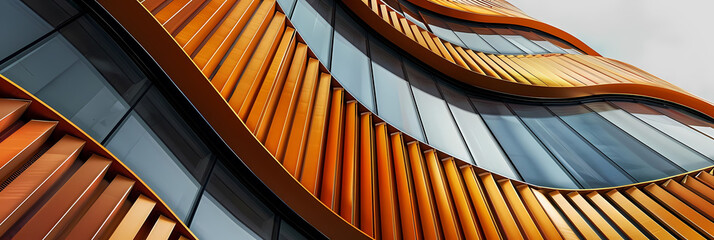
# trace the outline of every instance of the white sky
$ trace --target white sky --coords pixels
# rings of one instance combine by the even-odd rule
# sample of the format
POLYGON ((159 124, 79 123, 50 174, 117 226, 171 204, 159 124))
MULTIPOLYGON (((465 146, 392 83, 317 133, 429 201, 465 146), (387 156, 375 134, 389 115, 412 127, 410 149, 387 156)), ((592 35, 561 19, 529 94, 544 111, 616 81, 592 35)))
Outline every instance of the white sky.
POLYGON ((521 9, 527 14, 541 21, 559 28, 577 37, 603 56, 623 61, 643 69, 692 93, 714 103, 714 26, 713 0, 593 0, 589 1, 575 0, 508 0, 521 9))

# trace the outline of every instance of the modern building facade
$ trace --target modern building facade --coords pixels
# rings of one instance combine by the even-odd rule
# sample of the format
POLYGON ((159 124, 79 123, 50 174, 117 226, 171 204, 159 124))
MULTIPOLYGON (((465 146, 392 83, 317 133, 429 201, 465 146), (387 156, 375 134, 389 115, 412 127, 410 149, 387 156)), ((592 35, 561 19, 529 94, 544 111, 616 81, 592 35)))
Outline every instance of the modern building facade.
POLYGON ((714 105, 634 66, 602 56, 568 33, 531 18, 504 0, 49 0, 0 0, 0 173, 0 235, 4 239, 520 239, 714 239, 714 105))

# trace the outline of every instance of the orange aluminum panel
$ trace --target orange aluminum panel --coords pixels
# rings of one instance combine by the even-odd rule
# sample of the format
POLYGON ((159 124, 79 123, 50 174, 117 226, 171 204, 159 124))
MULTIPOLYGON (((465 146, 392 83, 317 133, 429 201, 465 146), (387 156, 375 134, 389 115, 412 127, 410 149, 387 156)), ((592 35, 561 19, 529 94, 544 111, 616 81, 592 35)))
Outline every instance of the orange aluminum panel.
POLYGON ((606 238, 611 239, 621 238, 620 234, 605 219, 595 208, 591 205, 587 201, 580 193, 576 192, 573 192, 566 194, 575 205, 593 224, 606 238))
POLYGON ((697 179, 711 188, 714 188, 714 176, 711 174, 704 171, 700 171, 696 176, 696 180, 697 179))
POLYGON ((134 202, 131 207, 128 211, 123 217, 121 221, 112 234, 109 239, 111 240, 132 239, 135 237, 147 219, 154 208, 156 204, 156 202, 143 195, 139 195, 139 196, 134 202))
POLYGON ((415 38, 414 34, 412 33, 412 29, 409 22, 410 21, 405 18, 401 17, 398 17, 401 24, 401 26, 405 35, 414 41, 418 41, 415 38))
POLYGON ((577 233, 571 228, 569 224, 556 208, 541 191, 532 188, 532 192, 547 214, 552 219, 553 223, 556 227, 564 239, 579 239, 577 233))
POLYGON ((353 100, 346 102, 345 107, 344 147, 342 161, 341 185, 340 198, 340 203, 339 212, 343 219, 355 226, 358 226, 359 207, 358 196, 358 171, 361 165, 358 165, 360 161, 360 150, 359 146, 360 140, 360 122, 357 111, 357 102, 353 100))
POLYGON ((508 204, 504 198, 492 174, 488 173, 484 173, 479 175, 481 182, 484 186, 485 194, 491 202, 505 238, 510 239, 524 238, 513 215, 510 210, 508 204))
MULTIPOLYGON (((229 103, 241 119, 246 119, 261 86, 266 78, 266 74, 274 61, 276 66, 281 63, 292 41, 292 33, 284 32, 286 19, 283 14, 278 12, 274 16, 256 48, 250 61, 245 69, 234 69, 239 73, 232 76, 240 76, 240 80, 236 83, 229 79, 220 91, 222 96, 227 99, 229 103), (272 59, 275 54, 275 60, 272 59)), ((272 80, 276 76, 271 76, 272 80)))
POLYGON ((436 45, 433 40, 433 37, 428 31, 420 29, 421 35, 422 35, 424 40, 429 47, 430 50, 437 55, 445 58, 446 60, 446 57, 444 57, 439 49, 436 45))
POLYGON ((418 142, 413 141, 408 143, 407 146, 409 154, 410 172, 414 182, 414 191, 418 205, 418 211, 423 232, 424 239, 442 239, 443 237, 440 227, 441 225, 439 221, 436 206, 430 183, 429 176, 420 147, 418 142))
POLYGON ((714 189, 711 188, 707 186, 695 178, 690 176, 685 176, 682 180, 682 185, 683 185, 695 192, 700 196, 708 200, 710 203, 714 203, 714 189))
POLYGON ((391 151, 394 167, 394 173, 396 186, 396 190, 398 197, 399 212, 401 221, 402 235, 404 239, 423 239, 421 232, 421 227, 418 214, 415 214, 418 210, 415 194, 413 187, 413 181, 410 173, 409 160, 401 132, 390 135, 391 145, 391 151))
POLYGON ((435 202, 437 207, 439 217, 445 239, 463 239, 458 221, 458 217, 450 194, 448 188, 446 180, 435 150, 428 150, 424 152, 426 166, 428 171, 435 202))
POLYGON ((0 132, 4 131, 11 125, 17 121, 30 105, 30 101, 25 100, 11 99, 0 99, 0 132))
POLYGON ((375 148, 374 141, 375 139, 371 113, 365 113, 360 116, 360 131, 359 178, 359 198, 360 222, 359 226, 361 230, 371 237, 375 238, 379 238, 380 228, 379 215, 379 206, 377 194, 377 181, 375 148))
POLYGON ((421 30, 419 27, 413 24, 410 24, 410 26, 411 30, 414 35, 414 37, 418 44, 419 44, 426 49, 429 49, 429 46, 426 41, 423 37, 421 30))
POLYGON ((524 204, 522 198, 518 194, 514 186, 512 181, 508 180, 503 180, 498 182, 503 192, 503 194, 512 210, 524 234, 529 239, 543 239, 542 235, 524 204))
POLYGON ((130 191, 136 182, 120 175, 117 175, 90 207, 78 221, 72 230, 71 229, 65 239, 93 239, 102 236, 106 227, 114 218, 119 208, 125 201, 130 191))
POLYGON ((631 218, 635 220, 637 224, 647 231, 649 234, 657 239, 677 239, 670 234, 652 218, 633 203, 617 190, 616 189, 610 191, 605 194, 618 208, 625 213, 631 218))
MULTIPOLYGON (((292 114, 290 108, 298 95, 297 92, 301 83, 302 77, 306 69, 307 57, 307 46, 302 43, 298 43, 284 85, 279 87, 271 97, 265 111, 266 115, 262 117, 254 132, 255 137, 260 141, 264 143, 266 147, 270 146, 265 142, 270 129, 276 129, 275 134, 283 134, 283 131, 287 131, 286 126, 287 116, 292 114)), ((274 153, 275 149, 267 148, 274 153)))
POLYGON ((455 161, 453 158, 448 158, 442 161, 443 169, 445 173, 455 207, 455 211, 458 215, 461 224, 460 225, 464 235, 465 239, 481 239, 481 234, 478 225, 476 215, 468 199, 468 195, 464 186, 462 179, 455 161))
POLYGON ((523 186, 518 187, 518 191, 523 200, 523 202, 534 219, 537 224, 540 231, 546 239, 563 239, 558 230, 554 224, 550 219, 548 215, 541 205, 529 186, 525 186, 521 185, 523 186))
POLYGON ((486 74, 478 65, 474 60, 464 49, 459 46, 457 46, 453 48, 456 50, 458 54, 465 62, 471 70, 477 72, 481 74, 486 75, 486 74))
POLYGON ((471 70, 464 60, 456 50, 452 44, 448 42, 444 42, 444 47, 445 45, 446 49, 456 63, 464 68, 471 70))
POLYGON ((322 202, 335 212, 339 212, 341 187, 340 180, 341 176, 343 151, 343 137, 345 137, 346 124, 344 123, 345 113, 344 97, 345 91, 341 88, 337 88, 332 91, 332 97, 329 115, 329 122, 325 144, 324 165, 322 172, 322 182, 320 185, 321 189, 319 195, 322 202))
POLYGON ((581 234, 584 238, 589 239, 600 239, 600 236, 596 232, 584 218, 582 218, 580 214, 568 201, 559 191, 553 191, 548 194, 552 200, 553 200, 568 219, 572 222, 575 227, 581 234))
POLYGON ((615 223, 615 227, 617 227, 628 237, 634 239, 645 239, 648 237, 642 233, 636 226, 621 213, 609 202, 597 192, 592 192, 587 194, 587 198, 602 212, 613 222, 615 223))
POLYGON ((663 205, 668 209, 678 215, 682 219, 694 226, 710 238, 714 238, 714 222, 708 219, 673 195, 668 192, 656 184, 650 184, 643 189, 648 192, 663 205))
POLYGON ((687 239, 705 239, 702 236, 689 226, 666 209, 653 200, 642 191, 635 187, 631 187, 624 192, 628 195, 644 209, 660 221, 664 226, 668 228, 680 237, 687 239))
POLYGON ((518 61, 503 55, 492 55, 492 59, 497 58, 501 60, 502 62, 506 64, 516 72, 517 72, 517 74, 522 76, 527 82, 522 82, 524 83, 533 85, 544 86, 549 86, 540 79, 533 75, 533 74, 516 63, 515 61, 518 61))
POLYGON ((99 184, 110 165, 111 161, 105 158, 93 154, 72 176, 35 214, 14 237, 17 239, 54 239, 64 228, 69 221, 76 216, 78 210, 82 207, 99 184))
POLYGON ((683 201, 687 203, 687 205, 698 210, 702 214, 710 219, 714 219, 714 205, 694 192, 688 189, 675 181, 671 179, 660 185, 670 193, 674 195, 678 199, 683 201))
POLYGON ((145 1, 141 3, 145 6, 147 10, 152 11, 158 7, 160 5, 166 1, 167 0, 145 0, 145 1))
POLYGON ((153 226, 150 232, 146 238, 146 240, 167 240, 176 224, 173 220, 169 219, 161 214, 153 226))
POLYGON ((58 122, 50 121, 44 121, 32 120, 25 124, 19 129, 14 132, 7 138, 0 142, 0 181, 4 181, 35 154, 50 135, 55 128, 58 122))
POLYGON ((3 234, 31 207, 72 164, 84 145, 85 141, 66 135, 46 152, 0 192, 0 235, 3 234))
POLYGON ((376 164, 377 169, 378 191, 381 228, 381 239, 402 239, 399 210, 397 201, 397 190, 395 184, 393 162, 391 156, 389 139, 387 135, 387 127, 385 123, 378 123, 375 127, 376 164))
POLYGON ((251 129, 254 135, 258 136, 258 132, 261 128, 261 123, 271 117, 277 103, 277 98, 280 94, 279 93, 285 83, 286 76, 290 68, 289 64, 292 59, 296 49, 295 46, 296 42, 295 35, 295 29, 288 27, 285 31, 281 45, 277 48, 281 50, 275 54, 276 55, 261 86, 254 102, 245 120, 246 126, 251 129), (285 41, 289 41, 285 47, 281 46, 285 41))
POLYGON ((429 34, 437 48, 441 53, 442 56, 447 60, 453 63, 456 63, 454 59, 444 45, 445 40, 443 43, 442 40, 438 37, 429 33, 426 34, 429 34))
POLYGON ((330 85, 332 78, 328 73, 322 73, 321 75, 313 110, 307 142, 302 170, 298 178, 304 187, 308 189, 314 196, 319 196, 320 182, 322 171, 322 167, 324 156, 324 150, 326 137, 328 116, 328 111, 330 99, 330 85))
MULTIPOLYGON (((166 24, 167 21, 171 19, 179 12, 192 2, 191 0, 172 0, 154 15, 158 21, 162 24, 166 24)), ((200 2, 198 1, 192 1, 195 2, 200 2)))
MULTIPOLYGON (((191 0, 182 7, 163 23, 165 29, 170 33, 175 33, 183 23, 200 7, 208 0, 191 0)), ((174 0, 172 3, 178 1, 174 0)), ((165 7, 162 11, 166 10, 165 7)), ((158 13, 157 18, 158 20, 158 13)))
POLYGON ((188 24, 175 35, 175 39, 188 55, 192 55, 201 42, 202 42, 224 17, 237 0, 227 0, 223 1, 215 0, 211 0, 188 24))
POLYGON ((461 171, 468 193, 474 207, 474 210, 480 223, 485 239, 503 239, 499 231, 495 217, 492 211, 481 187, 477 176, 474 171, 474 167, 462 167, 461 171))

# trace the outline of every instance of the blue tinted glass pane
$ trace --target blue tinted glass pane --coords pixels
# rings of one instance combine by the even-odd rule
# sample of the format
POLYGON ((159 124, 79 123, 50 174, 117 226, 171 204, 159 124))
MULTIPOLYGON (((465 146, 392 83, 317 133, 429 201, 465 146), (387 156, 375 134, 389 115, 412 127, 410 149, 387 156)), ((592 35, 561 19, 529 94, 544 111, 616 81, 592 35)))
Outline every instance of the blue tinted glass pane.
POLYGON ((535 44, 529 40, 522 36, 514 35, 504 35, 505 38, 518 47, 527 53, 532 54, 537 54, 548 53, 547 51, 535 44))
POLYGON ((440 88, 461 132, 474 159, 476 165, 507 177, 514 179, 521 179, 515 171, 496 140, 491 133, 479 115, 475 113, 467 97, 457 90, 440 83, 440 88))
POLYGON ((566 51, 559 47, 555 45, 548 41, 544 40, 535 40, 537 41, 532 41, 536 44, 552 53, 567 53, 566 51))
POLYGON ((278 238, 280 240, 304 240, 309 239, 303 235, 294 228, 291 225, 284 221, 281 221, 280 228, 280 232, 278 238))
POLYGON ((370 70, 370 61, 367 52, 367 42, 365 30, 352 20, 342 8, 338 7, 335 19, 335 28, 333 52, 332 65, 331 72, 335 77, 345 88, 349 92, 370 110, 375 111, 372 81, 370 70))
POLYGON ((289 17, 291 16, 293 9, 295 5, 296 0, 277 0, 277 1, 280 6, 284 11, 285 14, 289 17))
POLYGON ((692 128, 714 139, 714 125, 701 118, 685 112, 673 109, 661 107, 653 106, 649 106, 652 108, 682 123, 687 125, 692 128))
POLYGON ((0 25, 0 31, 3 35, 0 39, 0 59, 4 59, 16 51, 35 40, 52 29, 52 27, 33 11, 26 6, 25 4, 18 0, 4 0, 0 2, 0 22, 5 23, 0 25))
POLYGON ((322 63, 329 66, 330 60, 330 49, 333 29, 331 23, 334 8, 334 4, 333 0, 298 0, 291 20, 293 24, 310 48, 317 56, 322 63))
POLYGON ((504 146, 504 150, 520 174, 527 182, 542 186, 565 188, 579 188, 564 170, 549 153, 509 109, 505 104, 498 102, 476 99, 472 98, 472 102, 502 146, 504 146))
POLYGON ((195 215, 190 226, 191 230, 196 234, 196 236, 202 239, 263 239, 235 217, 212 196, 208 193, 204 193, 197 208, 195 215))
POLYGON ((587 103, 586 105, 590 108, 641 142, 668 159, 686 170, 694 170, 711 165, 704 157, 659 131, 646 124, 632 115, 605 102, 587 103))
POLYGON ((415 138, 424 141, 423 133, 410 91, 409 84, 405 79, 401 60, 399 55, 386 47, 382 43, 378 43, 376 39, 370 38, 370 49, 372 60, 372 67, 377 100, 378 115, 394 126, 415 138))
POLYGON ((545 108, 541 106, 534 106, 510 104, 513 110, 561 163, 585 188, 593 188, 622 185, 633 183, 626 175, 604 156, 578 135, 569 128, 560 120, 554 116, 545 108))
POLYGON ((485 52, 490 53, 499 53, 495 49, 484 40, 477 34, 471 31, 472 30, 468 27, 459 23, 452 22, 448 22, 449 25, 454 32, 464 43, 469 48, 475 51, 485 52))
MULTIPOLYGON (((690 148, 710 158, 714 157, 714 140, 696 131, 689 127, 666 116, 642 104, 629 102, 613 102, 614 104, 655 128, 685 145, 690 148)), ((694 158, 690 159, 683 159, 684 161, 691 162, 690 165, 705 167, 711 165, 712 163, 709 159, 699 158, 694 158)))
POLYGON ((412 89, 414 96, 425 131, 428 143, 462 160, 473 163, 451 114, 445 101, 443 100, 435 83, 427 73, 422 69, 410 62, 404 62, 409 80, 412 85, 412 89))
POLYGON ((442 20, 430 14, 431 13, 422 12, 422 15, 432 31, 436 35, 441 38, 459 46, 466 47, 466 46, 442 20))
POLYGON ((603 118, 581 105, 575 105, 571 106, 550 106, 549 108, 558 116, 588 141, 638 181, 644 181, 657 179, 677 174, 682 172, 682 170, 632 137, 603 118))

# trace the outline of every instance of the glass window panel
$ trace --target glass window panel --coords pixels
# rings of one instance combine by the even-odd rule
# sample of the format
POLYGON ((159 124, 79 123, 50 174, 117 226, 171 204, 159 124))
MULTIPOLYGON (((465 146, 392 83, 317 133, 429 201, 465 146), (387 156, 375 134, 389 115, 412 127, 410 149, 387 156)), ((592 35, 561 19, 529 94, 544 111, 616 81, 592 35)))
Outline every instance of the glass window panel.
MULTIPOLYGON (((686 146, 710 158, 714 157, 714 140, 696 131, 691 128, 664 115, 640 103, 624 102, 613 102, 614 104, 655 128, 680 142, 686 146)), ((712 165, 712 163, 709 159, 699 158, 695 158, 691 159, 683 159, 687 161, 692 161, 694 166, 706 167, 712 165)))
POLYGON ((444 84, 439 85, 450 109, 467 145, 470 150, 476 165, 507 177, 514 179, 521 179, 513 168, 503 151, 479 115, 473 109, 467 97, 460 92, 444 84))
POLYGON ((299 232, 293 227, 285 221, 281 221, 280 228, 280 230, 278 238, 280 240, 307 240, 307 237, 306 237, 299 232))
POLYGON ((536 44, 552 53, 567 53, 566 51, 559 47, 555 45, 548 41, 544 40, 534 40, 533 42, 536 44))
POLYGON ((22 0, 25 4, 33 10, 39 15, 46 21, 53 26, 57 26, 71 17, 79 13, 79 12, 75 3, 67 0, 22 0))
POLYGON ((638 181, 644 181, 662 178, 677 174, 683 172, 678 167, 650 149, 603 118, 581 105, 574 105, 570 106, 553 106, 547 107, 594 146, 638 181))
POLYGON ((24 4, 18 0, 4 0, 0 2, 0 22, 4 23, 0 25, 0 31, 3 35, 0 39, 0 60, 4 59, 41 36, 52 30, 52 26, 46 22, 38 15, 24 4))
POLYGON ((400 129, 404 132, 417 139, 424 141, 424 138, 422 130, 409 87, 409 83, 405 79, 401 60, 399 55, 391 50, 374 38, 370 38, 370 49, 372 60, 373 77, 376 91, 378 115, 384 119, 389 123, 400 129))
POLYGON ((459 23, 453 22, 448 22, 449 25, 454 32, 464 43, 469 48, 475 51, 485 52, 490 53, 499 53, 495 49, 476 33, 472 32, 470 28, 466 26, 459 23))
MULTIPOLYGON (((215 167, 206 187, 206 192, 216 200, 214 204, 222 206, 224 214, 236 219, 241 222, 243 228, 248 227, 242 231, 251 232, 265 239, 270 239, 273 229, 275 214, 240 181, 236 178, 234 174, 222 164, 218 163, 215 167)), ((239 237, 231 237, 215 238, 218 239, 242 239, 239 237)), ((192 221, 195 222, 200 221, 198 218, 192 221)), ((198 215, 199 211, 195 213, 198 215)), ((214 229, 214 227, 209 228, 214 229)))
POLYGON ((333 0, 298 0, 291 20, 293 24, 311 49, 317 56, 320 61, 329 67, 330 59, 330 49, 333 29, 332 28, 331 20, 333 15, 334 4, 333 0))
POLYGON ((694 170, 711 165, 704 157, 659 131, 646 124, 640 120, 621 109, 616 108, 605 102, 586 103, 586 105, 603 117, 655 151, 686 170, 694 170))
POLYGON ((293 11, 294 5, 295 7, 296 0, 277 0, 278 3, 282 8, 283 9, 286 16, 290 17, 293 11))
POLYGON ((596 188, 623 185, 634 183, 629 178, 608 159, 596 150, 587 142, 569 128, 560 120, 549 112, 545 107, 537 106, 510 104, 513 110, 550 151, 575 178, 586 188, 596 188))
POLYGON ((407 19, 423 29, 427 29, 427 28, 424 23, 420 20, 418 19, 421 19, 418 8, 409 2, 404 0, 399 0, 400 4, 400 7, 404 14, 404 15, 407 19))
POLYGON ((224 207, 209 193, 204 193, 196 210, 195 215, 190 226, 191 230, 196 234, 196 236, 202 239, 263 239, 235 217, 224 207))
POLYGON ((574 49, 566 49, 568 48, 564 49, 567 53, 572 54, 583 54, 579 51, 574 49))
POLYGON ((422 15, 429 26, 432 32, 439 37, 452 43, 463 47, 467 47, 466 46, 443 21, 437 17, 429 13, 421 12, 422 15))
POLYGON ((472 26, 472 30, 477 33, 487 42, 500 53, 505 54, 524 54, 524 52, 520 49, 507 40, 502 36, 497 34, 492 30, 486 27, 476 25, 478 26, 472 26))
POLYGON ((526 52, 530 54, 540 54, 547 53, 549 52, 534 43, 522 36, 512 35, 504 35, 504 37, 512 43, 520 48, 526 52))
POLYGON ((512 112, 503 103, 471 98, 473 104, 493 133, 498 141, 504 146, 504 150, 524 180, 535 185, 563 188, 580 188, 576 184, 550 154, 538 141, 512 112))
POLYGON ((335 19, 335 28, 333 52, 332 65, 331 72, 340 83, 356 98, 369 109, 375 111, 374 97, 370 67, 370 61, 367 52, 367 34, 365 30, 352 20, 342 8, 338 7, 335 19))
POLYGON ((426 134, 427 139, 430 144, 462 160, 473 163, 460 134, 446 103, 442 98, 435 83, 425 71, 414 64, 410 62, 404 62, 409 80, 412 85, 412 90, 426 134))
POLYGON ((673 109, 655 106, 648 106, 682 123, 687 125, 708 136, 714 139, 714 125, 702 119, 701 118, 685 112, 673 109))

